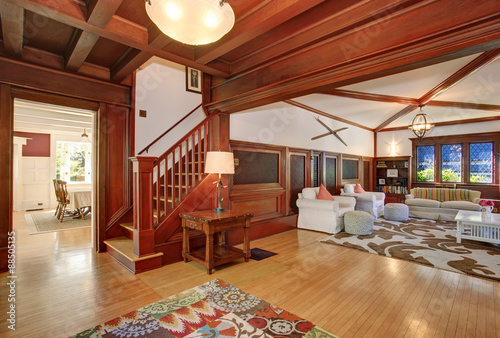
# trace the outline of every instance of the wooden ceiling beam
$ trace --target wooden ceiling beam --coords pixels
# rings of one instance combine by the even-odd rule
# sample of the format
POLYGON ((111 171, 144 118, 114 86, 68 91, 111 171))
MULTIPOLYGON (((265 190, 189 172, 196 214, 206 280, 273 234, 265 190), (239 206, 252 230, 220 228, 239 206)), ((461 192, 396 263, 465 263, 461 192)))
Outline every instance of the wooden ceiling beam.
POLYGON ((435 87, 421 97, 419 100, 420 105, 424 105, 431 100, 460 82, 468 77, 486 65, 496 60, 500 55, 500 48, 485 52, 460 69, 435 87))
POLYGON ((331 119, 347 124, 353 126, 370 131, 373 131, 373 129, 354 122, 344 119, 334 115, 329 114, 325 112, 309 106, 298 102, 293 100, 285 100, 282 102, 284 102, 291 105, 311 112, 331 119))
POLYGON ((186 56, 180 55, 164 50, 150 46, 149 41, 147 28, 136 24, 114 14, 104 29, 88 23, 85 12, 81 10, 80 3, 70 0, 7 0, 1 0, 11 3, 15 3, 23 8, 32 12, 52 19, 81 30, 86 31, 127 46, 150 53, 157 56, 171 61, 189 66, 210 74, 222 77, 228 77, 229 73, 213 66, 210 67, 197 64, 193 59, 193 55, 186 56))
MULTIPOLYGON (((66 69, 73 71, 77 71, 84 63, 92 49, 99 39, 99 35, 87 31, 77 30, 74 35, 72 40, 66 53, 66 69)), ((100 28, 105 28, 121 4, 123 0, 92 0, 87 5, 87 23, 100 28)))
MULTIPOLYGON (((111 80, 115 82, 120 82, 155 55, 145 51, 129 48, 111 68, 111 80)), ((162 49, 170 43, 173 40, 159 31, 156 27, 151 29, 149 33, 150 39, 149 45, 154 48, 162 49)))
POLYGON ((443 101, 433 100, 426 103, 426 106, 448 107, 452 108, 467 109, 477 110, 492 111, 500 111, 500 105, 488 104, 475 103, 469 102, 461 102, 443 101))
POLYGON ((378 102, 393 103, 412 105, 418 105, 418 100, 414 98, 410 98, 397 96, 378 94, 370 93, 366 93, 354 91, 335 89, 323 92, 323 94, 327 94, 342 97, 372 101, 378 102))
POLYGON ((450 0, 441 0, 394 17, 378 26, 366 27, 355 30, 332 43, 328 39, 304 50, 294 53, 246 73, 235 76, 228 80, 215 79, 212 88, 212 102, 206 106, 211 111, 218 110, 229 113, 252 108, 262 105, 308 94, 321 92, 343 86, 422 67, 489 50, 500 47, 500 11, 496 0, 484 0, 479 7, 474 0, 462 0, 460 10, 461 16, 452 16, 448 14, 456 10, 456 3, 450 0))
MULTIPOLYGON (((489 117, 485 117, 468 119, 464 119, 452 121, 437 122, 433 124, 437 127, 444 126, 456 125, 460 125, 472 123, 479 123, 491 121, 498 121, 500 120, 500 116, 493 116, 489 117)), ((393 131, 408 130, 408 127, 403 126, 401 127, 385 128, 381 130, 377 131, 380 132, 388 132, 393 131)))
POLYGON ((24 24, 24 9, 12 3, 0 1, 0 17, 2 28, 3 40, 4 48, 7 54, 11 56, 18 57, 22 56, 24 36, 23 38, 24 24))
MULTIPOLYGON (((233 74, 238 74, 253 68, 260 63, 265 63, 258 60, 276 60, 281 57, 286 57, 298 50, 312 46, 316 43, 323 44, 327 39, 331 42, 358 31, 361 27, 370 28, 374 31, 378 30, 385 21, 410 9, 416 2, 421 6, 436 0, 415 1, 409 0, 377 0, 373 1, 361 0, 344 0, 342 1, 330 1, 319 5, 293 20, 282 25, 262 36, 256 44, 249 45, 247 49, 239 49, 239 57, 234 61, 232 66, 233 74)), ((229 57, 236 57, 230 53, 229 57)), ((338 52, 342 52, 342 46, 338 52)), ((362 39, 367 39, 363 35, 362 39)))
POLYGON ((213 45, 209 46, 197 46, 195 49, 195 59, 197 63, 206 64, 220 57, 234 49, 250 41, 283 23, 325 1, 326 0, 310 0, 306 1, 300 0, 282 0, 278 1, 266 0, 260 5, 258 10, 255 10, 248 14, 236 19, 237 21, 233 29, 213 45))
MULTIPOLYGON (((421 97, 418 101, 420 105, 424 105, 432 99, 444 92, 471 75, 484 66, 497 59, 500 55, 500 49, 497 49, 489 51, 483 53, 453 74, 421 97)), ((416 106, 410 105, 391 117, 375 128, 376 133, 391 123, 408 114, 416 109, 416 106)))

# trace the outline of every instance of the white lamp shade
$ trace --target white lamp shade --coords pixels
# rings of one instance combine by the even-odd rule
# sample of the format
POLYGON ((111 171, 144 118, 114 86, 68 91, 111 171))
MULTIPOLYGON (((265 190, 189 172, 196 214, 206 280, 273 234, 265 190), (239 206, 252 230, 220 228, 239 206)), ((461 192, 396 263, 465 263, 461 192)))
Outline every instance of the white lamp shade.
POLYGON ((213 152, 207 152, 205 167, 205 173, 228 174, 234 174, 234 157, 232 152, 211 151, 213 152))
POLYGON ((235 21, 234 13, 230 5, 227 2, 220 6, 220 0, 150 0, 151 5, 146 1, 146 11, 148 15, 163 33, 176 40, 185 44, 194 45, 202 45, 214 42, 218 40, 232 29, 235 21))

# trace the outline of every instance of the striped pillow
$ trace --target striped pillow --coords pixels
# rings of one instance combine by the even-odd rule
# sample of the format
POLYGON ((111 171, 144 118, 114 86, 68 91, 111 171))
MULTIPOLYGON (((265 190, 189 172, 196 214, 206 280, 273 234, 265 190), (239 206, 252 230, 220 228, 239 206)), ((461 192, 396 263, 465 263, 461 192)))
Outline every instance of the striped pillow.
POLYGON ((419 198, 436 200, 441 202, 448 201, 470 201, 471 191, 467 189, 454 189, 438 188, 440 189, 432 188, 415 188, 415 198, 419 198))

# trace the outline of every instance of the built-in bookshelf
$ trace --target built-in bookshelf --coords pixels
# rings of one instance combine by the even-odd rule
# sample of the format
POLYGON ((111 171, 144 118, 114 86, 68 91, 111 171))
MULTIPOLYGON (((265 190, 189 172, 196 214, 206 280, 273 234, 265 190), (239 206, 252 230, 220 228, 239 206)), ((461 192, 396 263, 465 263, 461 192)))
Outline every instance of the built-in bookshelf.
POLYGON ((406 194, 408 194, 410 189, 410 167, 411 169, 410 157, 395 157, 375 158, 376 171, 375 169, 376 177, 375 181, 376 185, 376 191, 386 193, 386 203, 399 202, 403 202, 406 194))

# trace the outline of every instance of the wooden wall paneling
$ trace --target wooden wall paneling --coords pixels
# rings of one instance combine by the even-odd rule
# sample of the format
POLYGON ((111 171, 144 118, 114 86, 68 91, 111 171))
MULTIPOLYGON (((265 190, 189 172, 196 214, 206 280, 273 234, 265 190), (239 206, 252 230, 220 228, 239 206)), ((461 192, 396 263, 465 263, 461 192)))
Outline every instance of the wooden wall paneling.
POLYGON ((294 151, 290 153, 289 169, 290 173, 290 178, 288 194, 290 196, 289 207, 291 212, 298 215, 298 209, 296 205, 296 201, 298 198, 298 194, 302 192, 302 189, 308 185, 308 175, 309 171, 308 168, 309 156, 308 152, 300 152, 294 151))
POLYGON ((104 131, 106 135, 107 156, 106 161, 106 225, 108 230, 126 212, 131 208, 132 203, 130 189, 131 176, 129 159, 130 155, 129 138, 130 108, 106 104, 106 127, 104 131))
POLYGON ((82 76, 44 68, 1 57, 0 58, 0 82, 27 88, 38 90, 42 90, 49 93, 65 95, 72 97, 101 102, 111 103, 117 105, 121 105, 130 106, 131 100, 131 94, 130 87, 111 83, 82 76))
POLYGON ((337 175, 337 157, 338 156, 334 155, 325 154, 325 179, 324 184, 326 188, 332 195, 336 195, 337 193, 337 188, 338 182, 336 177, 337 175))
POLYGON ((8 267, 8 237, 13 228, 12 218, 13 202, 13 181, 12 172, 13 160, 12 156, 13 152, 13 100, 11 94, 11 90, 10 85, 0 84, 0 185, 3 191, 0 195, 0 217, 2 221, 0 223, 0 271, 6 271, 8 267))
POLYGON ((94 240, 94 247, 97 248, 98 252, 106 252, 106 246, 104 242, 106 238, 106 218, 106 175, 107 143, 108 133, 106 132, 107 128, 107 107, 105 103, 100 103, 95 122, 97 132, 94 133, 95 148, 97 149, 96 164, 97 171, 96 176, 96 182, 94 186, 96 188, 94 192, 95 205, 97 209, 96 222, 97 222, 94 240))

